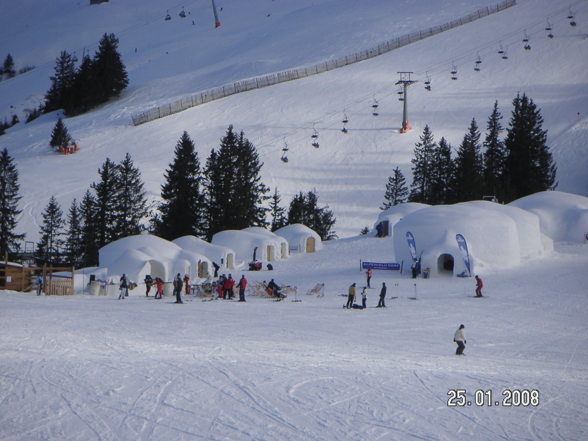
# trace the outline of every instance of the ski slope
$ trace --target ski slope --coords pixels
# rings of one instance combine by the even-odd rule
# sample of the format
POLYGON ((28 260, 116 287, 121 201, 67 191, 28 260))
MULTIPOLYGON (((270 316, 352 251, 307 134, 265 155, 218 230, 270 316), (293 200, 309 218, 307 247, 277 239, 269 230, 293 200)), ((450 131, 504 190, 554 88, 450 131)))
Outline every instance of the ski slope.
POLYGON ((295 255, 271 272, 248 272, 249 284, 274 277, 278 283, 298 286, 298 303, 291 296, 280 302, 248 295, 246 303, 219 300, 206 302, 185 295, 183 305, 175 305, 169 296, 160 301, 145 297, 141 285, 126 299, 80 295, 64 298, 2 292, 0 317, 4 330, 0 335, 0 439, 8 441, 41 440, 262 440, 269 441, 398 440, 556 440, 579 441, 586 439, 588 398, 587 276, 588 252, 586 245, 559 245, 547 259, 535 260, 515 269, 483 273, 486 298, 473 299, 474 279, 442 278, 415 281, 389 272, 375 271, 365 310, 343 310, 348 285, 354 281, 362 288, 366 278, 358 269, 359 258, 381 261, 389 259, 390 239, 361 238, 334 240, 315 255, 295 255), (503 391, 536 390, 539 394, 538 406, 505 406, 503 391), (456 357, 453 333, 462 322, 466 326, 466 357, 456 357), (448 407, 449 390, 465 390, 470 405, 448 407), (499 405, 475 406, 475 391, 490 391, 499 405), (382 281, 388 285, 387 309, 375 308, 382 281), (327 284, 324 298, 304 294, 318 282, 327 284))
POLYGON ((568 6, 544 0, 522 0, 508 10, 364 62, 312 77, 226 98, 135 128, 130 123, 132 113, 231 81, 343 56, 397 36, 440 24, 494 2, 486 1, 364 2, 321 0, 296 2, 257 0, 244 4, 227 0, 220 12, 223 25, 214 30, 209 2, 196 1, 181 5, 170 2, 141 1, 115 2, 94 6, 68 0, 46 3, 28 0, 15 4, 0 4, 0 25, 9 32, 2 40, 0 53, 12 52, 17 66, 36 65, 36 69, 0 83, 0 116, 17 112, 22 120, 25 108, 34 108, 48 88, 55 59, 63 48, 80 56, 85 51, 93 52, 102 32, 115 32, 119 38, 122 57, 129 71, 130 85, 120 98, 84 115, 64 120, 82 151, 68 157, 52 152, 47 143, 59 113, 47 114, 30 124, 18 124, 0 138, 0 147, 8 148, 19 169, 23 212, 18 224, 29 240, 37 240, 42 211, 53 194, 65 210, 97 179, 97 170, 107 157, 119 162, 128 151, 141 171, 150 199, 158 200, 165 169, 172 159, 174 146, 185 129, 194 140, 203 163, 231 123, 255 144, 265 165, 262 170, 264 183, 280 191, 284 205, 299 191, 317 190, 321 204, 328 204, 337 218, 335 229, 340 237, 352 236, 374 221, 382 201, 387 178, 398 165, 410 181, 410 163, 415 143, 427 123, 438 140, 443 135, 457 148, 473 116, 483 128, 496 99, 507 125, 513 99, 519 91, 533 98, 543 113, 549 143, 558 166, 559 190, 588 195, 585 148, 587 101, 586 78, 588 7, 584 1, 571 2, 578 26, 567 25, 568 6), (419 82, 409 88, 409 118, 413 131, 401 136, 402 103, 397 100, 397 71, 412 71, 419 82), (547 39, 544 28, 549 18, 557 38, 547 39), (319 132, 320 149, 310 147, 313 129, 319 132), (341 133, 343 115, 349 116, 348 134, 341 133), (525 31, 530 38, 531 52, 522 49, 525 31), (287 164, 279 160, 285 143, 289 148, 287 164), (502 44, 510 58, 503 61, 496 52, 502 44), (483 60, 481 73, 472 71, 478 55, 483 60), (422 87, 428 73, 433 84, 431 93, 422 87), (379 103, 380 116, 371 116, 373 100, 379 103), (190 13, 185 20, 177 17, 182 5, 190 13), (459 79, 452 82, 449 71, 456 65, 459 79), (173 17, 169 22, 162 20, 167 9, 173 17))

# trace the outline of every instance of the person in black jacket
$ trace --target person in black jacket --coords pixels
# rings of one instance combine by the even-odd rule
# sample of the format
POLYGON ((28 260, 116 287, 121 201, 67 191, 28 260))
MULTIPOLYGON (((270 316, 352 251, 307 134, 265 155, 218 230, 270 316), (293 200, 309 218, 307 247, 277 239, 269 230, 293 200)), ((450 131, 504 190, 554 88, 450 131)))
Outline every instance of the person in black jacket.
POLYGON ((378 307, 386 307, 385 304, 385 299, 387 288, 385 284, 385 282, 383 282, 380 294, 379 302, 377 306, 378 307))
POLYGON ((183 285, 183 281, 180 274, 179 272, 173 282, 174 289, 174 293, 176 297, 176 304, 182 304, 183 302, 181 298, 181 293, 183 285))
POLYGON ((128 297, 128 284, 125 273, 123 274, 120 279, 119 289, 120 291, 118 299, 124 299, 127 295, 128 297))

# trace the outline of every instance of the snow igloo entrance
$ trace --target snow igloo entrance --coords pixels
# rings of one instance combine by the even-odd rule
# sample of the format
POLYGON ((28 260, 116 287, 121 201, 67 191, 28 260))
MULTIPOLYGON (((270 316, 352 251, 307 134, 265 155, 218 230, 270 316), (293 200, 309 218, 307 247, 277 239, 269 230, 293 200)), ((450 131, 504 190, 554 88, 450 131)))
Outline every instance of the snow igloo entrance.
POLYGON ((452 255, 444 253, 439 256, 437 263, 437 271, 439 275, 449 275, 449 276, 453 275, 454 265, 454 259, 452 255))

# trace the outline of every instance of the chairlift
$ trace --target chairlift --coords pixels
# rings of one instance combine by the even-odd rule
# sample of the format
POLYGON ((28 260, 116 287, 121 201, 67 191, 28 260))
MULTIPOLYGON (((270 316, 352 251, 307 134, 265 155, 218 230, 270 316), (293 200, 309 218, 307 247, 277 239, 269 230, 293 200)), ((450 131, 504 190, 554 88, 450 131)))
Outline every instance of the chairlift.
POLYGON ((317 139, 319 136, 318 131, 315 129, 313 129, 313 134, 311 136, 312 139, 317 139))
POLYGON ((424 87, 427 91, 431 91, 431 78, 429 74, 427 72, 426 74, 426 81, 424 83, 425 87, 424 87))
POLYGON ((178 13, 179 17, 184 18, 186 17, 186 14, 184 9, 182 8, 181 12, 179 14, 178 13))
POLYGON ((347 124, 349 122, 348 118, 346 114, 344 114, 344 117, 342 121, 343 124, 347 124))
POLYGON ((531 50, 531 46, 529 41, 529 37, 525 30, 524 38, 523 36, 522 43, 523 41, 524 45, 523 48, 526 50, 531 50))
POLYGON ((282 161, 285 163, 288 163, 288 157, 286 155, 282 155, 281 160, 282 161))
POLYGON ((480 66, 482 63, 481 56, 480 58, 479 54, 475 62, 474 71, 479 72, 481 71, 481 67, 480 66))
POLYGON ((500 47, 500 48, 497 53, 500 54, 502 59, 508 59, 508 56, 506 51, 501 44, 500 47))
POLYGON ((165 21, 170 21, 171 19, 171 15, 169 14, 169 10, 168 10, 165 17, 165 21))
POLYGON ((456 80, 458 79, 457 74, 457 68, 454 64, 451 71, 451 78, 452 80, 456 80))
POLYGON ((315 148, 319 148, 320 146, 318 142, 319 141, 314 141, 312 144, 313 147, 315 148))
POLYGON ((568 10, 570 11, 568 16, 567 18, 571 21, 569 22, 570 26, 575 27, 577 24, 575 20, 575 15, 571 8, 568 10))
POLYGON ((551 39, 555 38, 554 37, 554 35, 552 32, 552 26, 548 19, 547 22, 547 24, 545 28, 545 30, 547 33, 547 37, 551 39))
POLYGON ((342 132, 346 134, 348 133, 348 129, 344 126, 341 130, 342 132))
POLYGON ((372 115, 374 116, 378 116, 379 114, 378 110, 379 105, 378 101, 374 98, 374 101, 372 105, 371 104, 372 110, 372 115))

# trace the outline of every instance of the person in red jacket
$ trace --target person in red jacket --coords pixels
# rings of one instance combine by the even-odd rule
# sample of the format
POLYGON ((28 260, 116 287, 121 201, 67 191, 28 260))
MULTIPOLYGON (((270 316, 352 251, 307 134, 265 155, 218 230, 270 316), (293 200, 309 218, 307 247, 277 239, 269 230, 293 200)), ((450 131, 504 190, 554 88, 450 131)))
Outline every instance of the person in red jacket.
POLYGON ((155 280, 156 290, 155 299, 161 299, 163 294, 163 292, 164 284, 162 279, 158 277, 156 277, 155 280))
POLYGON ((247 283, 247 280, 243 274, 242 276, 237 286, 238 286, 239 290, 239 302, 245 302, 245 291, 247 283))
POLYGON ((476 297, 480 297, 484 296, 482 294, 483 282, 481 278, 477 275, 475 276, 476 282, 476 297))
POLYGON ((185 294, 188 295, 190 294, 190 277, 186 273, 184 277, 183 279, 185 287, 185 294))
POLYGON ((371 288, 370 283, 372 276, 372 268, 370 267, 368 267, 366 272, 367 286, 369 288, 371 288))
POLYGON ((234 294, 233 290, 235 283, 234 279, 233 279, 231 274, 229 274, 228 278, 225 280, 223 288, 223 298, 231 300, 232 299, 234 294))

